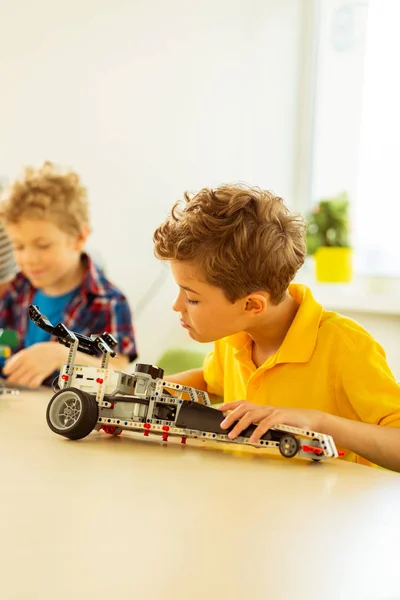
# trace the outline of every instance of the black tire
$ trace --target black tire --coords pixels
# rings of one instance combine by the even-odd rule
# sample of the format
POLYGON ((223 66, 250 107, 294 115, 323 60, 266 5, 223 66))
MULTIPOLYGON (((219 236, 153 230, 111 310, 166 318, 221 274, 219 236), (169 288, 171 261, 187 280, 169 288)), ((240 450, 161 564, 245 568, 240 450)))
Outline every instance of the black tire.
POLYGON ((57 392, 52 398, 47 408, 46 415, 47 422, 51 430, 56 433, 72 440, 80 439, 88 435, 94 428, 97 422, 99 410, 95 397, 74 387, 67 387, 57 392))
POLYGON ((279 449, 282 456, 286 458, 292 458, 297 455, 300 449, 300 443, 298 439, 294 435, 290 434, 286 434, 281 437, 279 444, 279 449))

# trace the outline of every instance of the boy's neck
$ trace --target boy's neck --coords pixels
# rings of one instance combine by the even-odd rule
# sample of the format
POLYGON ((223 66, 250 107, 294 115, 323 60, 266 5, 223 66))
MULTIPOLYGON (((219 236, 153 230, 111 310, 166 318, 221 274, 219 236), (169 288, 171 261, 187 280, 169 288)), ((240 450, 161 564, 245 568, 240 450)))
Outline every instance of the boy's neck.
POLYGON ((283 342, 298 311, 299 305, 288 293, 284 300, 278 306, 270 305, 263 322, 258 324, 256 328, 247 330, 247 332, 253 341, 252 357, 253 361, 257 368, 277 352, 283 342))
POLYGON ((57 281, 50 285, 42 287, 41 291, 45 294, 49 296, 60 296, 68 293, 76 288, 81 284, 85 270, 85 266, 82 261, 80 256, 79 259, 75 265, 68 271, 57 281))

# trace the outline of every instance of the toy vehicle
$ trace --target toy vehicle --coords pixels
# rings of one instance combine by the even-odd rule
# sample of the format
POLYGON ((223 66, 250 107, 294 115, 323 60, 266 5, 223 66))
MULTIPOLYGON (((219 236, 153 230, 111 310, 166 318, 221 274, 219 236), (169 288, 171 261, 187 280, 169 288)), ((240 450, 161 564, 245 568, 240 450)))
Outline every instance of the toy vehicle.
POLYGON ((47 408, 47 423, 53 432, 74 440, 83 438, 95 429, 118 436, 123 430, 141 432, 148 437, 150 433, 162 436, 163 441, 167 441, 169 436, 179 436, 184 444, 190 438, 279 449, 283 457, 291 458, 297 455, 317 461, 339 455, 331 436, 284 425, 278 425, 266 432, 257 443, 248 441, 256 426, 251 425, 233 440, 228 438, 229 431, 219 426, 225 416, 218 410, 211 407, 207 392, 164 380, 162 368, 146 364, 137 364, 134 374, 108 369, 109 358, 115 355, 116 340, 109 334, 87 337, 70 331, 61 322, 54 327, 35 305, 30 305, 29 316, 39 327, 57 337, 59 342, 69 347, 69 356, 58 377, 53 383, 54 394, 47 408), (91 355, 102 356, 101 367, 75 365, 75 355, 78 350, 91 355))

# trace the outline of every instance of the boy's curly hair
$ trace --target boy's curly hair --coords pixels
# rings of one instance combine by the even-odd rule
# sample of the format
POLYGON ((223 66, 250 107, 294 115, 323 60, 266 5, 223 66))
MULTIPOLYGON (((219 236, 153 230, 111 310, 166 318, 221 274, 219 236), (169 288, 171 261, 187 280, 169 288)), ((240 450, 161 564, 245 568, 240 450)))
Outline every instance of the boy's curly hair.
POLYGON ((5 224, 9 223, 14 224, 26 218, 55 221, 59 227, 66 232, 74 235, 80 233, 83 225, 89 224, 89 212, 86 188, 82 186, 78 174, 72 171, 60 169, 50 162, 45 162, 40 168, 26 167, 23 176, 15 181, 5 193, 0 204, 0 218, 5 224))
POLYGON ((155 256, 162 260, 191 261, 198 267, 208 283, 222 289, 227 299, 233 302, 255 291, 268 291, 272 303, 277 304, 282 301, 289 284, 304 261, 306 256, 305 223, 301 217, 292 215, 281 198, 266 190, 240 184, 221 186, 214 190, 205 188, 193 196, 185 191, 183 208, 180 201, 176 202, 167 218, 156 230, 153 237, 155 256))

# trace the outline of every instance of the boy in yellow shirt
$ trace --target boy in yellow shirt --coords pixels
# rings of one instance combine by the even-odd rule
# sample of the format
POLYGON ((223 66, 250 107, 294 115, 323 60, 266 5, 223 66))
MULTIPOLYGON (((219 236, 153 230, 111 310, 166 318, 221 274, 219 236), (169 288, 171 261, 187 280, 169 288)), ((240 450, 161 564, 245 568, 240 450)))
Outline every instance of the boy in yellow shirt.
POLYGON ((179 287, 179 293, 172 308, 180 314, 181 323, 192 339, 202 343, 214 341, 214 350, 206 357, 202 368, 169 376, 170 381, 193 386, 224 398, 220 411, 231 411, 221 425, 226 428, 238 422, 229 435, 233 439, 252 422, 258 425, 252 438, 256 442, 269 428, 281 423, 332 435, 338 446, 350 450, 347 459, 367 464, 374 463, 400 472, 400 389, 387 364, 383 349, 359 324, 336 313, 326 311, 316 302, 306 286, 291 283, 306 257, 305 226, 301 218, 291 215, 280 198, 267 191, 240 185, 227 185, 214 189, 204 189, 192 198, 186 192, 184 207, 177 202, 168 217, 154 232, 155 254, 159 259, 170 261, 173 276, 179 287))

